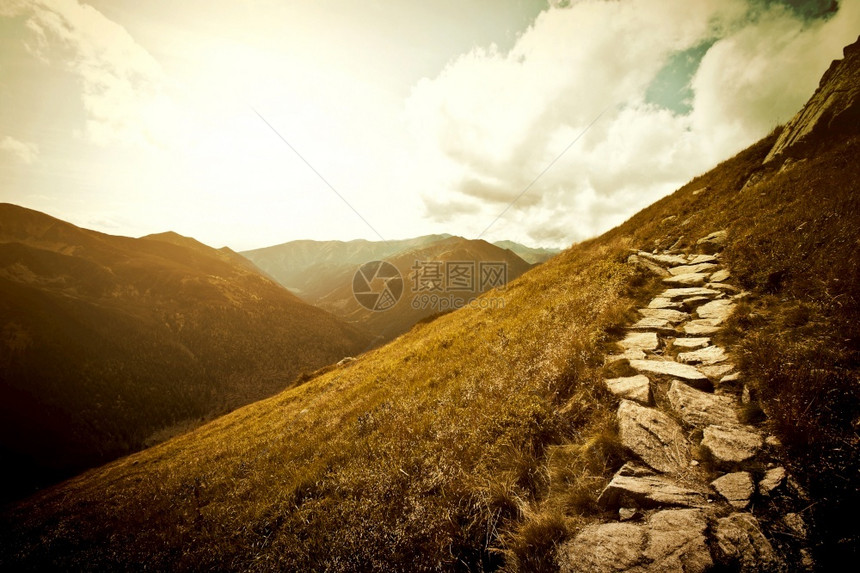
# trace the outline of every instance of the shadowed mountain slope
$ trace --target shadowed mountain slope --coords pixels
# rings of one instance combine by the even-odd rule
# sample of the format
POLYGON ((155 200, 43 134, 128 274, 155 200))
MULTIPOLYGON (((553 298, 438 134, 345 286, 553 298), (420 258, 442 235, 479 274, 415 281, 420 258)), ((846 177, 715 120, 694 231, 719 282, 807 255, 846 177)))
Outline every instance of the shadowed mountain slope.
POLYGON ((171 232, 139 239, 112 236, 86 230, 34 211, 3 203, 0 207, 0 394, 0 442, 7 467, 15 467, 20 487, 31 487, 139 449, 241 405, 266 397, 290 385, 303 371, 312 370, 365 349, 366 337, 323 311, 307 305, 253 268, 250 262, 229 250, 217 250, 171 232))

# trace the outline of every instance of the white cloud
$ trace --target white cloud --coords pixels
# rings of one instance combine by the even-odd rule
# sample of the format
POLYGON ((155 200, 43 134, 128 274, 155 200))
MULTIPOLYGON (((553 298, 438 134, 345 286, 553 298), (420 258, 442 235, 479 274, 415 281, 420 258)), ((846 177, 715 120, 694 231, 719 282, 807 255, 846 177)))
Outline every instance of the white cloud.
POLYGON ((166 136, 172 114, 171 104, 163 89, 164 76, 159 65, 146 50, 137 43, 122 26, 110 20, 93 7, 74 0, 20 0, 5 7, 2 16, 23 15, 27 18, 25 25, 33 38, 27 45, 30 52, 44 62, 59 61, 77 76, 81 85, 81 100, 86 112, 85 133, 91 141, 103 145, 118 142, 140 144, 157 143, 166 136))
POLYGON ((0 139, 0 150, 10 154, 20 161, 26 164, 32 164, 38 158, 39 148, 37 144, 22 142, 8 135, 0 139))
POLYGON ((838 57, 842 46, 855 40, 859 22, 857 2, 848 3, 829 21, 808 22, 784 8, 763 8, 748 1, 629 0, 625 2, 585 0, 544 12, 507 55, 494 50, 474 50, 449 64, 436 78, 423 80, 414 88, 405 110, 423 162, 438 166, 423 191, 428 213, 438 220, 446 210, 448 221, 460 223, 478 233, 602 111, 606 114, 523 196, 488 235, 494 239, 519 234, 520 241, 564 244, 602 232, 760 137, 792 115, 810 95, 831 58, 838 57), (672 55, 704 43, 712 43, 691 83, 694 94, 691 112, 681 116, 645 102, 646 88, 672 55), (477 216, 475 202, 483 204, 477 216))

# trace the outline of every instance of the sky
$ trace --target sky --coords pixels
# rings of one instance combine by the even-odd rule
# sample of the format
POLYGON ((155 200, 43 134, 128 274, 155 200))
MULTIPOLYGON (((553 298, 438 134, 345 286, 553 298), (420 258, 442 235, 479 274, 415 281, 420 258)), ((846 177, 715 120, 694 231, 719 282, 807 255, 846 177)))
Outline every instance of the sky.
POLYGON ((84 227, 131 237, 172 230, 212 245, 244 250, 295 240, 397 239, 433 233, 519 242, 532 246, 565 247, 609 229, 787 122, 814 91, 823 72, 860 33, 860 0, 528 0, 281 0, 0 0, 0 200, 35 209, 84 227))

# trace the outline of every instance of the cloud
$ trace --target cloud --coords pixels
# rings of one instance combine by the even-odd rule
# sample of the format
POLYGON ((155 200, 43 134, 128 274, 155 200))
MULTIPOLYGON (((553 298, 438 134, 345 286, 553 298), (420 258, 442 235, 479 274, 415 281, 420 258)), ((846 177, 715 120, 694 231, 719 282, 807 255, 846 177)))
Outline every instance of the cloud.
POLYGON ((426 206, 436 219, 445 196, 453 198, 447 218, 480 232, 495 215, 554 160, 559 159, 513 207, 490 235, 510 235, 513 229, 524 228, 523 240, 564 244, 592 236, 615 225, 708 168, 760 138, 779 123, 787 121, 811 94, 830 60, 841 55, 841 47, 855 39, 860 18, 855 1, 830 18, 812 20, 777 4, 765 5, 749 0, 629 0, 625 2, 582 0, 544 11, 507 54, 491 48, 473 50, 450 63, 437 77, 420 81, 412 90, 405 112, 424 162, 438 165, 438 177, 424 193, 426 206), (686 104, 671 110, 648 101, 648 89, 666 65, 679 60, 678 55, 698 48, 707 49, 685 92, 686 104), (571 145, 597 116, 601 116, 580 140, 571 145))
POLYGON ((171 112, 171 103, 163 91, 164 77, 158 62, 122 27, 92 7, 74 0, 18 0, 5 6, 0 16, 25 16, 25 26, 32 37, 26 48, 43 62, 59 61, 80 79, 81 98, 86 114, 86 134, 91 141, 104 146, 116 142, 142 144, 157 142, 164 137, 171 112))
POLYGON ((39 146, 33 143, 25 143, 7 135, 0 139, 0 150, 10 154, 20 161, 26 164, 31 164, 36 161, 39 153, 39 146))

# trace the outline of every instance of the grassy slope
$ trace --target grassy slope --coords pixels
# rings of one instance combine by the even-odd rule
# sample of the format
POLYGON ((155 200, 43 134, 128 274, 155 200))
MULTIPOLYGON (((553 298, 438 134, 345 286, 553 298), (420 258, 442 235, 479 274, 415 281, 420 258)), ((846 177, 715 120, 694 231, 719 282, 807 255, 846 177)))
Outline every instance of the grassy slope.
POLYGON ((760 386, 764 406, 792 454, 788 464, 818 502, 814 508, 822 549, 818 561, 856 547, 856 531, 825 520, 839 502, 857 509, 857 364, 858 272, 852 255, 858 243, 858 139, 820 151, 820 156, 741 192, 744 182, 757 171, 774 138, 769 137, 598 239, 578 245, 521 277, 507 289, 504 309, 458 311, 417 327, 385 347, 268 400, 248 406, 191 433, 86 474, 37 497, 5 515, 0 566, 19 559, 24 565, 96 568, 145 562, 156 568, 314 569, 474 570, 495 568, 506 559, 510 569, 535 570, 546 565, 554 542, 575 530, 595 513, 594 498, 624 458, 613 432, 614 399, 603 389, 601 366, 608 342, 631 317, 639 298, 657 290, 656 280, 638 275, 625 262, 628 247, 668 247, 683 235, 686 246, 712 230, 729 228, 731 241, 726 251, 737 280, 754 292, 753 300, 738 314, 732 336, 741 349, 747 369, 760 386), (777 336, 798 339, 781 345, 770 342, 777 336), (810 391, 818 402, 809 407, 810 391))

